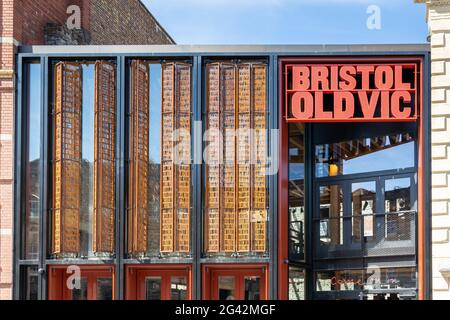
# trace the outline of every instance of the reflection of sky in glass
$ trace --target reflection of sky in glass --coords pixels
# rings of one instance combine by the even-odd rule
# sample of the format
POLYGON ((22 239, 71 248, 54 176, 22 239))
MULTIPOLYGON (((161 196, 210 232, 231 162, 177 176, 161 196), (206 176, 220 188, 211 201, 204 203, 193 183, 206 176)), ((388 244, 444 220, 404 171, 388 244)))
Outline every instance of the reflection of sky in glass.
POLYGON ((41 64, 29 64, 29 90, 28 94, 29 104, 29 160, 32 161, 40 158, 40 124, 41 116, 40 118, 41 94, 41 79, 40 75, 41 69, 41 64))
MULTIPOLYGON (((368 154, 348 160, 343 160, 343 174, 352 174, 377 171, 401 169, 413 167, 415 166, 415 143, 413 141, 407 143, 368 154)), ((328 163, 316 163, 316 177, 324 177, 328 175, 328 163)), ((322 146, 316 146, 316 154, 317 150, 322 146)))
POLYGON ((397 189, 408 188, 410 187, 411 183, 411 182, 410 178, 401 178, 399 179, 394 179, 386 180, 385 183, 385 192, 388 191, 392 191, 397 189))
POLYGON ((348 161, 344 161, 344 173, 347 174, 376 171, 405 168, 413 167, 415 165, 414 148, 414 142, 410 142, 405 144, 368 154, 364 156, 355 158, 348 161))
POLYGON ((367 190, 367 191, 375 193, 376 191, 376 185, 375 181, 366 181, 368 182, 353 183, 352 186, 352 192, 354 192, 360 189, 367 190))
POLYGON ((94 161, 94 92, 95 87, 94 76, 94 64, 86 64, 82 66, 83 73, 82 74, 83 85, 82 90, 82 158, 92 162, 94 161))
POLYGON ((304 164, 302 163, 290 163, 289 166, 289 180, 296 180, 303 179, 304 177, 304 164))
POLYGON ((150 115, 149 126, 149 161, 156 163, 160 163, 160 159, 161 121, 161 64, 150 64, 150 85, 149 83, 150 96, 149 117, 150 115))

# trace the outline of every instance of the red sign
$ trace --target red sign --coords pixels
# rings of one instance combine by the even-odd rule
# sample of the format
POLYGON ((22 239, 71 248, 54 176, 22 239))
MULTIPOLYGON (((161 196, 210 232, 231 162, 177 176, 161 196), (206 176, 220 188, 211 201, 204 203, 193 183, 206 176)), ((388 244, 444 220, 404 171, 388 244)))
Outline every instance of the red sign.
POLYGON ((332 64, 285 64, 286 121, 315 122, 321 122, 334 121, 339 122, 362 121, 413 121, 417 119, 418 101, 417 87, 418 81, 418 65, 414 63, 377 63, 371 64, 367 63, 357 64, 350 63, 332 64))

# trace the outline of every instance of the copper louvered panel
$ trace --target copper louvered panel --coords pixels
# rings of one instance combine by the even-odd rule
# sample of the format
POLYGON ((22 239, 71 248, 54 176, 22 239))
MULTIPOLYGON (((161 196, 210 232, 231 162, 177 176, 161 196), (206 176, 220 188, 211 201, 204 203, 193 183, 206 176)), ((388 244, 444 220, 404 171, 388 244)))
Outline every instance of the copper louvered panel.
POLYGON ((147 250, 147 229, 148 201, 147 192, 148 188, 149 152, 149 79, 149 66, 145 61, 137 60, 133 60, 131 67, 131 75, 132 81, 131 90, 132 94, 131 98, 130 115, 130 147, 129 186, 128 231, 128 253, 133 254, 145 253, 147 250))
POLYGON ((113 64, 104 61, 95 63, 95 104, 94 108, 95 112, 94 161, 94 208, 93 231, 93 248, 94 252, 101 252, 114 253, 114 229, 115 225, 114 221, 115 203, 115 139, 116 117, 116 93, 115 68, 113 64))
POLYGON ((190 165, 191 155, 191 141, 190 137, 191 127, 191 66, 187 64, 176 63, 176 92, 177 102, 176 111, 178 138, 177 148, 176 171, 177 169, 176 182, 176 190, 175 197, 177 201, 176 213, 175 217, 176 231, 175 243, 177 252, 190 252, 190 217, 191 195, 191 169, 190 165))
POLYGON ((206 208, 206 236, 205 251, 210 252, 266 252, 267 217, 266 204, 267 191, 265 165, 267 149, 266 124, 267 92, 266 65, 255 63, 212 63, 207 65, 207 128, 209 132, 207 151, 208 162, 206 170, 207 195, 206 208), (223 141, 220 140, 219 132, 223 137, 223 141), (209 131, 214 128, 218 133, 209 131))
POLYGON ((206 172, 206 194, 205 241, 205 252, 220 252, 220 172, 220 161, 221 157, 220 150, 220 108, 220 64, 211 64, 207 66, 207 129, 209 134, 208 138, 208 144, 205 151, 207 159, 206 172))
POLYGON ((80 250, 80 208, 81 186, 81 119, 82 101, 81 66, 75 63, 61 62, 55 66, 55 111, 53 117, 54 139, 53 192, 53 223, 52 250, 54 254, 78 254, 80 250))
POLYGON ((220 209, 221 219, 221 251, 226 252, 236 252, 236 157, 236 145, 235 140, 236 118, 236 68, 234 64, 223 64, 221 67, 221 96, 222 102, 221 111, 222 111, 220 119, 222 123, 223 143, 223 163, 221 167, 221 198, 222 200, 220 209))
POLYGON ((176 129, 175 102, 176 98, 175 85, 175 64, 162 64, 162 122, 161 126, 162 130, 161 153, 162 162, 161 169, 161 191, 160 200, 161 206, 160 221, 160 252, 173 252, 174 248, 174 211, 175 205, 174 201, 175 183, 174 150, 173 146, 174 142, 174 132, 176 129))
POLYGON ((237 189, 238 197, 237 224, 238 228, 237 233, 237 252, 250 252, 250 230, 251 186, 251 178, 250 153, 251 137, 250 133, 251 125, 251 66, 248 64, 242 64, 238 66, 238 119, 237 148, 238 178, 237 189))
POLYGON ((267 102, 266 83, 266 65, 255 65, 252 70, 253 74, 253 126, 254 130, 253 145, 253 156, 254 156, 252 168, 252 184, 253 188, 252 197, 252 220, 251 225, 252 245, 251 249, 255 252, 262 252, 266 251, 267 213, 266 209, 267 205, 266 170, 267 139, 266 132, 266 106, 267 102))
POLYGON ((191 180, 190 173, 191 143, 190 139, 191 117, 191 66, 184 63, 163 63, 162 68, 162 81, 163 85, 162 92, 162 146, 161 154, 163 166, 161 168, 161 200, 160 251, 166 253, 175 252, 190 252, 190 200, 191 180))

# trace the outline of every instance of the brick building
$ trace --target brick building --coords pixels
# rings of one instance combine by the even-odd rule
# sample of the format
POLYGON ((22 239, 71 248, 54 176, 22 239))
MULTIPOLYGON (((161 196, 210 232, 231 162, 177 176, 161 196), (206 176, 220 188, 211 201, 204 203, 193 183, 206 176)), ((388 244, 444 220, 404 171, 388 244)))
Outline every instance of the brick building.
POLYGON ((19 45, 47 45, 65 44, 78 45, 95 44, 99 45, 120 44, 174 44, 174 41, 140 1, 136 0, 45 0, 0 0, 0 7, 0 299, 11 299, 13 248, 12 234, 13 216, 13 185, 14 181, 13 156, 14 134, 15 54, 19 45), (81 24, 81 29, 72 29, 68 27, 67 21, 76 22, 78 17, 81 24))

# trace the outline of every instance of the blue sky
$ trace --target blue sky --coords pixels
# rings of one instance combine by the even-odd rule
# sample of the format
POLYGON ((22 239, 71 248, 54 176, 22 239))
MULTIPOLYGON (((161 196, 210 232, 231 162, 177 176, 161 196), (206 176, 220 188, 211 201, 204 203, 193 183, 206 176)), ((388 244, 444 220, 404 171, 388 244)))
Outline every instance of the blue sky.
POLYGON ((425 4, 414 4, 414 0, 142 0, 153 14, 178 44, 329 44, 382 43, 426 43, 427 29, 425 18, 425 4), (376 5, 380 8, 381 18, 381 30, 369 30, 365 24, 369 16, 366 12, 369 5, 376 5))

